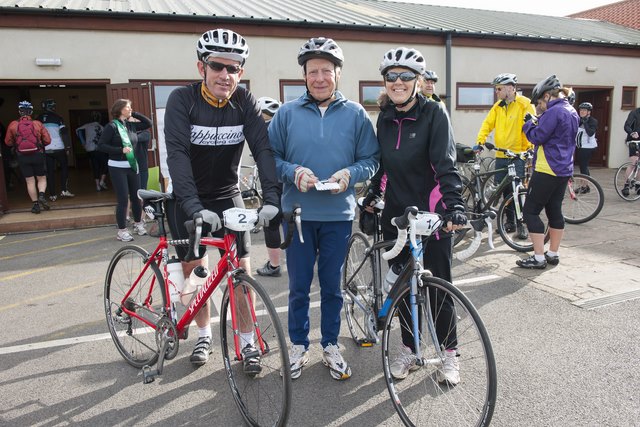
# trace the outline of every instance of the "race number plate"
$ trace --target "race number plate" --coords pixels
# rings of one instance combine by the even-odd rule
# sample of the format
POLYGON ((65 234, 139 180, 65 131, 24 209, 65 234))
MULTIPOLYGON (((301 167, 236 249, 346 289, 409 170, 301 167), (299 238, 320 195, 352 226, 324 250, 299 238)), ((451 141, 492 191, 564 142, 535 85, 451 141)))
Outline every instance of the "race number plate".
POLYGON ((258 220, 257 210, 253 209, 232 208, 226 210, 223 212, 224 224, 226 228, 235 231, 249 231, 256 227, 258 220))
POLYGON ((442 223, 440 215, 434 213, 428 212, 419 212, 416 216, 415 229, 416 235, 429 236, 439 229, 442 223))

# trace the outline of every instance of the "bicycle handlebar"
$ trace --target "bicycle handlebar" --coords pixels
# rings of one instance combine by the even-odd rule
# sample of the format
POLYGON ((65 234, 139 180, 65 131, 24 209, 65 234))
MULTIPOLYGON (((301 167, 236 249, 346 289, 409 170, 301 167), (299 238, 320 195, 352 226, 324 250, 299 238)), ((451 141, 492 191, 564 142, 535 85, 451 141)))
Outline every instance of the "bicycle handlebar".
POLYGON ((417 247, 417 241, 416 236, 420 235, 428 237, 444 225, 444 220, 439 214, 428 212, 420 212, 416 206, 411 206, 406 208, 403 215, 391 219, 391 223, 398 229, 398 236, 394 246, 388 251, 381 255, 385 261, 396 257, 402 251, 408 236, 413 247, 417 247))
POLYGON ((508 149, 498 148, 493 144, 489 142, 485 142, 484 146, 488 149, 498 151, 504 153, 507 157, 512 159, 519 158, 522 160, 526 160, 532 157, 533 153, 529 150, 523 152, 519 154, 515 153, 508 149))

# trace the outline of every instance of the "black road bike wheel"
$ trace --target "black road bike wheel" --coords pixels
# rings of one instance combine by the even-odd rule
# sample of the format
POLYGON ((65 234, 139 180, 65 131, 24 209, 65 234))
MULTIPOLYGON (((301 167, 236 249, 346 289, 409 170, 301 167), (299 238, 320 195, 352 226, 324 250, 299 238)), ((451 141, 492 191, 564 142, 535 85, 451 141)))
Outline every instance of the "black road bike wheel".
POLYGON ((640 199, 640 183, 638 175, 638 168, 634 166, 632 162, 627 162, 618 168, 615 174, 614 182, 614 186, 617 193, 621 198, 627 201, 634 201, 640 199), (627 177, 627 168, 631 168, 629 177, 627 177))
POLYGON ((581 174, 575 174, 569 180, 562 204, 562 211, 566 222, 570 224, 579 224, 587 222, 596 217, 602 209, 604 204, 604 193, 602 188, 598 182, 590 176, 581 174))
MULTIPOLYGON (((513 193, 503 200, 498 211, 497 224, 498 232, 505 243, 514 250, 521 252, 527 252, 533 250, 533 245, 528 236, 529 231, 524 220, 517 220, 509 213, 510 209, 514 210, 513 206, 514 200, 513 193), (515 227, 510 227, 506 224, 513 224, 515 227), (525 234, 521 234, 523 229, 525 234)), ((548 221, 544 209, 539 215, 545 226, 545 243, 549 241, 548 226, 548 221)))

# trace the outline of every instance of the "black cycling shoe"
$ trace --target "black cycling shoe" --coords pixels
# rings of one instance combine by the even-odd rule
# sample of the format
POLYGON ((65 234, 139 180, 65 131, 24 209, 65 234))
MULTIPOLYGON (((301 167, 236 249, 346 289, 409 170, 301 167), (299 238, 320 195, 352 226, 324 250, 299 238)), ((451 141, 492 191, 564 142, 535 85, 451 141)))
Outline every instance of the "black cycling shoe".
POLYGON ((554 266, 559 264, 559 257, 558 255, 552 256, 548 255, 548 254, 546 251, 544 254, 546 262, 550 265, 554 265, 554 266))
POLYGON ((190 358, 191 363, 198 366, 204 365, 208 360, 209 356, 212 352, 211 345, 211 337, 200 337, 197 341, 194 349, 190 358))
POLYGON ((519 267, 529 269, 545 269, 547 265, 547 260, 539 261, 536 260, 534 255, 531 256, 525 259, 517 260, 516 263, 519 267))
POLYGON ((517 228, 517 233, 516 237, 521 240, 525 240, 528 239, 529 235, 528 231, 524 224, 518 224, 516 228, 517 228))
POLYGON ((504 223, 504 231, 508 233, 512 233, 512 232, 516 231, 516 225, 515 223, 507 222, 508 223, 504 223))
POLYGON ((260 363, 260 357, 259 353, 254 345, 248 344, 241 351, 243 359, 243 369, 245 374, 252 376, 259 374, 262 370, 260 363))
POLYGON ((629 186, 627 185, 625 185, 621 191, 622 195, 626 197, 627 196, 629 196, 629 186))
POLYGON ((279 266, 275 266, 277 267, 272 266, 268 260, 263 267, 257 269, 257 274, 261 276, 265 276, 280 277, 281 273, 281 267, 279 266))

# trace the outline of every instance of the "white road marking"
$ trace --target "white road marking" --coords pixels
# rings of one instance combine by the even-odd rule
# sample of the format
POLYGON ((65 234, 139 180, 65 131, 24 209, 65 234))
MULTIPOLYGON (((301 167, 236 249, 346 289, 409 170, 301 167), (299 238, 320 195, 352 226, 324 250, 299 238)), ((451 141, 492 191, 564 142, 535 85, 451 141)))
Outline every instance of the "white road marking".
MULTIPOLYGON (((0 347, 0 355, 39 350, 56 347, 75 345, 85 343, 112 339, 110 333, 102 333, 100 334, 89 335, 78 337, 68 338, 20 345, 7 347, 0 347)), ((501 276, 495 275, 491 275, 459 280, 454 282, 455 285, 482 282, 501 278, 501 276)), ((277 313, 284 313, 288 312, 288 306, 276 307, 277 313)), ((320 301, 314 301, 310 303, 310 308, 316 308, 320 307, 320 301)), ((219 316, 211 317, 211 323, 219 323, 219 316)), ((219 305, 214 303, 219 313, 219 305)))

